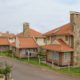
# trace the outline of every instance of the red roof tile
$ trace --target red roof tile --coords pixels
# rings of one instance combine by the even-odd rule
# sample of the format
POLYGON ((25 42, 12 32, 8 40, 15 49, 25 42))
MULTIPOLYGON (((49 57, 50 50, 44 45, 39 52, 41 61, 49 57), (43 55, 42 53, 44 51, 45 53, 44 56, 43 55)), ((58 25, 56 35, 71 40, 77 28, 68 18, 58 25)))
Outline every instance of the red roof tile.
POLYGON ((0 45, 9 45, 9 43, 8 38, 0 38, 0 45))
POLYGON ((71 24, 69 23, 67 24, 66 24, 58 28, 52 30, 42 35, 47 35, 45 36, 52 35, 73 35, 72 28, 71 24))
POLYGON ((48 50, 56 51, 63 52, 73 51, 73 48, 72 48, 68 45, 61 39, 56 40, 60 43, 59 44, 55 44, 45 45, 44 48, 48 50))
POLYGON ((33 38, 19 38, 20 43, 19 47, 20 45, 20 48, 37 48, 38 46, 33 38))
MULTIPOLYGON (((38 46, 34 39, 29 37, 30 38, 18 37, 19 43, 19 48, 38 48, 38 46)), ((16 45, 17 41, 16 43, 12 43, 11 46, 16 47, 16 45)))
POLYGON ((15 37, 15 35, 11 33, 6 33, 0 32, 0 37, 11 38, 15 37))
MULTIPOLYGON (((29 31, 30 29, 29 33, 29 37, 38 37, 42 35, 41 33, 35 30, 30 28, 29 31)), ((18 37, 24 37, 23 31, 22 33, 17 34, 18 37)))

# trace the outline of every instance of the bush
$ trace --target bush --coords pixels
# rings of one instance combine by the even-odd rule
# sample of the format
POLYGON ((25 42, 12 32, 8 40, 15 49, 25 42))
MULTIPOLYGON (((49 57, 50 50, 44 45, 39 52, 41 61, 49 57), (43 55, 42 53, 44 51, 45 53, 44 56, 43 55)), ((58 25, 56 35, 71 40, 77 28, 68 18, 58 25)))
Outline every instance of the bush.
POLYGON ((1 78, 3 74, 5 76, 5 80, 9 80, 9 78, 12 68, 12 66, 11 66, 6 63, 4 64, 0 67, 0 72, 1 78))

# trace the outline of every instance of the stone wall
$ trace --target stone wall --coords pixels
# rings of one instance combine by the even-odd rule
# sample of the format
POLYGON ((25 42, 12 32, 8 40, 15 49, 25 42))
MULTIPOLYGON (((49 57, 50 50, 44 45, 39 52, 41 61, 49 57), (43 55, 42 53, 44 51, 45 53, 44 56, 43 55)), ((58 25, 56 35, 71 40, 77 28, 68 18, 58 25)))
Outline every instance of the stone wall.
POLYGON ((78 12, 71 12, 70 14, 70 18, 72 26, 73 26, 74 40, 74 63, 76 64, 80 63, 78 62, 79 60, 77 59, 80 59, 80 56, 78 56, 80 53, 80 13, 78 12))
POLYGON ((29 28, 30 29, 29 27, 29 23, 24 23, 23 26, 23 31, 24 37, 28 37, 29 35, 29 30, 30 32, 29 28))

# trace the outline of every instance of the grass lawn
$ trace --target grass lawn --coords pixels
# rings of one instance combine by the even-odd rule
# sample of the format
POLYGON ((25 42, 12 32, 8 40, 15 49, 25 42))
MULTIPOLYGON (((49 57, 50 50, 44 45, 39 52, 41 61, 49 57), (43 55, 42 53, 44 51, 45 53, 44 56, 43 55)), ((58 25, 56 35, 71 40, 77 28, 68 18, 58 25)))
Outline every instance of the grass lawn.
MULTIPOLYGON (((28 59, 29 58, 18 58, 14 57, 12 58, 26 63, 27 63, 35 65, 38 67, 43 68, 50 70, 52 70, 65 74, 73 75, 74 76, 80 76, 80 67, 75 67, 77 68, 73 67, 65 68, 58 69, 53 67, 53 68, 50 66, 46 64, 41 63, 40 65, 39 62, 38 58, 30 58, 29 62, 28 59)), ((0 51, 0 56, 4 56, 11 57, 8 52, 5 52, 1 53, 0 51)))
POLYGON ((23 62, 28 63, 35 65, 39 67, 44 67, 50 69, 51 67, 49 65, 42 63, 39 64, 39 62, 38 58, 30 58, 29 62, 28 59, 29 58, 20 58, 22 59, 17 59, 23 62))
POLYGON ((4 51, 5 52, 0 52, 0 56, 7 56, 8 54, 8 52, 4 51))
POLYGON ((60 69, 61 72, 73 75, 78 76, 80 76, 80 67, 70 67, 72 68, 68 68, 60 69))

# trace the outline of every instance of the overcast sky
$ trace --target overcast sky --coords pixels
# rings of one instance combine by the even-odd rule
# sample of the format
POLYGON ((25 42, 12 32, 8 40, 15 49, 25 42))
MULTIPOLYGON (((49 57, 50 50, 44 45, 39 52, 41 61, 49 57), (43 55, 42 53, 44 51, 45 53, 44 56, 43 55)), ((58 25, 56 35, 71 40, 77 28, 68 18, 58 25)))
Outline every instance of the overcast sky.
POLYGON ((49 30, 53 29, 62 25, 64 25, 64 24, 69 22, 69 15, 70 11, 79 11, 80 13, 80 0, 0 0, 0 31, 2 32, 9 31, 14 33, 18 33, 22 31, 23 27, 22 25, 25 21, 26 22, 30 23, 31 27, 41 32, 45 32, 49 30))

